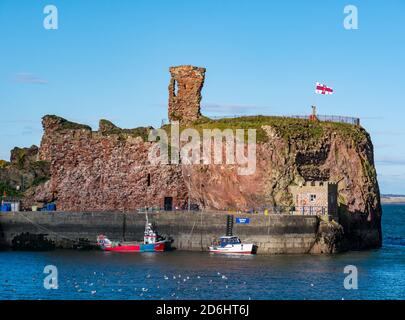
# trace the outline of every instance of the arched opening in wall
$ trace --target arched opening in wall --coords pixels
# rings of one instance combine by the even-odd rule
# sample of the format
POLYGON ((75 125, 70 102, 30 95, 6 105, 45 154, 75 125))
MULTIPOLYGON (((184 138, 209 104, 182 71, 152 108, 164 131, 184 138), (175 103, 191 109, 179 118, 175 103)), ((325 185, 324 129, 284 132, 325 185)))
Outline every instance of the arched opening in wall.
POLYGON ((177 96, 178 92, 178 83, 175 79, 174 81, 173 86, 173 93, 175 97, 177 96))

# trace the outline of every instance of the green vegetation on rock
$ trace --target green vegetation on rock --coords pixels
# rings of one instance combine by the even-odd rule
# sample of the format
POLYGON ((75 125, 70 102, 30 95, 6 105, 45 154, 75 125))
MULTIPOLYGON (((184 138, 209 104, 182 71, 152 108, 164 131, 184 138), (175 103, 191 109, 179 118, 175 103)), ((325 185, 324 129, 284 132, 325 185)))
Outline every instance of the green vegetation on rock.
POLYGON ((100 131, 103 135, 118 135, 120 139, 125 139, 129 136, 136 137, 140 137, 145 141, 147 141, 149 132, 152 128, 153 127, 139 127, 131 129, 123 129, 116 126, 111 122, 109 120, 103 119, 99 121, 99 125, 100 131))
POLYGON ((19 169, 23 169, 25 163, 26 155, 26 150, 25 150, 22 148, 15 148, 15 160, 19 169))
POLYGON ((46 182, 51 178, 49 177, 42 176, 34 178, 33 183, 32 181, 32 186, 37 186, 46 182))
POLYGON ((4 160, 0 160, 0 169, 5 169, 9 164, 10 163, 4 160))
POLYGON ((21 197, 23 196, 22 192, 18 191, 10 186, 6 183, 4 182, 0 182, 0 196, 3 196, 5 193, 7 196, 16 197, 21 197))
POLYGON ((370 182, 375 183, 377 182, 377 177, 376 170, 374 166, 370 164, 370 163, 367 159, 362 162, 363 166, 364 173, 367 178, 368 178, 370 182))
MULTIPOLYGON (((202 117, 187 127, 191 127, 201 131, 204 129, 218 129, 222 130, 227 129, 256 129, 256 137, 258 142, 265 142, 269 139, 262 126, 271 126, 279 136, 288 141, 294 140, 309 141, 316 141, 322 138, 325 134, 335 132, 351 140, 357 144, 363 142, 369 138, 367 133, 362 127, 350 124, 333 122, 316 121, 312 121, 305 119, 300 119, 284 117, 270 116, 259 116, 245 116, 234 118, 211 119, 206 117, 202 117)), ((170 126, 166 124, 163 128, 169 131, 170 126)), ((185 127, 181 127, 183 130, 185 127)))
POLYGON ((60 128, 59 130, 81 130, 79 129, 90 130, 91 132, 91 127, 87 125, 77 123, 69 121, 61 117, 54 115, 47 115, 43 117, 46 118, 56 121, 59 124, 60 128))

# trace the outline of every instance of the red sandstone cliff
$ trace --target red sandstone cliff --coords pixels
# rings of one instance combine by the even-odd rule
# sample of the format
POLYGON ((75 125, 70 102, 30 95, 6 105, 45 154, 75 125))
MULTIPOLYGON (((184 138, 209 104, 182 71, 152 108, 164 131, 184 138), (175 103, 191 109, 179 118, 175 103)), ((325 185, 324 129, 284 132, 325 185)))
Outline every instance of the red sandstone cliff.
MULTIPOLYGON (((206 209, 235 210, 255 209, 273 205, 292 205, 292 198, 287 187, 308 180, 328 180, 338 183, 342 223, 367 229, 357 241, 376 244, 380 241, 379 230, 381 212, 378 186, 373 161, 373 148, 368 134, 360 127, 327 123, 311 123, 305 120, 290 120, 271 118, 257 119, 257 125, 264 134, 258 144, 256 170, 252 175, 238 175, 236 165, 163 165, 153 166, 148 163, 148 150, 152 143, 144 141, 144 137, 118 131, 111 133, 100 131, 94 132, 84 127, 66 126, 66 120, 53 116, 47 116, 43 118, 44 132, 39 155, 41 160, 50 162, 51 179, 38 189, 37 201, 56 201, 58 209, 67 211, 84 210, 134 210, 141 207, 164 207, 164 197, 172 197, 174 207, 186 208, 189 194, 192 203, 206 209), (299 124, 302 128, 288 129, 292 124, 299 124), (288 124, 282 127, 278 123, 284 121, 288 124), (316 127, 316 133, 308 133, 316 127)), ((239 119, 234 125, 250 120, 239 119)), ((206 122, 211 126, 220 122, 206 122)))
MULTIPOLYGON (((133 210, 137 208, 157 206, 162 207, 162 202, 165 196, 173 197, 174 206, 184 207, 187 193, 180 166, 151 166, 148 162, 148 152, 151 142, 145 142, 141 136, 137 136, 137 132, 126 132, 115 127, 115 130, 93 132, 88 128, 68 122, 61 118, 53 116, 43 117, 44 135, 41 143, 39 156, 41 160, 49 161, 51 165, 51 179, 38 194, 37 200, 50 201, 56 200, 58 209, 66 211, 81 210, 87 211, 96 210, 133 210)), ((103 121, 99 127, 103 127, 103 121)))

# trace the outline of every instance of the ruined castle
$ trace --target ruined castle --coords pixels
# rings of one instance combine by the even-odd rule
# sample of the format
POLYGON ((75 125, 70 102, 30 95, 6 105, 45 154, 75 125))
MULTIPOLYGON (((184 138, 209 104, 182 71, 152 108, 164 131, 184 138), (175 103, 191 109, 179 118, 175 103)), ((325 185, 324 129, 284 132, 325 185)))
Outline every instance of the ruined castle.
POLYGON ((295 201, 291 187, 303 185, 308 181, 329 181, 335 183, 340 221, 349 229, 351 225, 355 226, 347 236, 354 247, 377 246, 381 243, 381 209, 378 185, 374 164, 373 147, 369 134, 360 126, 327 122, 313 122, 303 119, 293 119, 262 116, 215 120, 202 116, 200 110, 201 92, 205 79, 206 69, 192 66, 170 67, 168 114, 170 121, 178 121, 185 127, 206 128, 253 128, 257 130, 257 170, 251 175, 238 175, 234 165, 195 165, 173 164, 152 166, 148 160, 148 151, 152 143, 147 139, 150 126, 131 129, 121 129, 107 120, 101 120, 98 130, 51 115, 43 117, 44 133, 36 160, 49 164, 49 179, 31 187, 27 193, 27 201, 42 203, 55 202, 58 210, 67 211, 134 211, 140 208, 186 209, 190 205, 194 208, 213 210, 247 211, 259 208, 293 206, 295 201))
POLYGON ((169 94, 168 115, 170 121, 179 121, 185 123, 191 123, 201 117, 200 104, 201 98, 201 92, 204 82, 206 69, 192 66, 181 66, 177 67, 171 67, 170 70, 171 77, 169 87, 169 94))

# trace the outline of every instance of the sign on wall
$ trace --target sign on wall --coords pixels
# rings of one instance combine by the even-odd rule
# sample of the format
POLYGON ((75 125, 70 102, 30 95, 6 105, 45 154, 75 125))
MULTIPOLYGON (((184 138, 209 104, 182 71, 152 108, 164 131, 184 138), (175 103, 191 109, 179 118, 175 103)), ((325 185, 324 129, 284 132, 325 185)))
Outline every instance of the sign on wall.
POLYGON ((236 220, 236 224, 249 224, 250 220, 250 218, 238 218, 237 216, 236 220))

